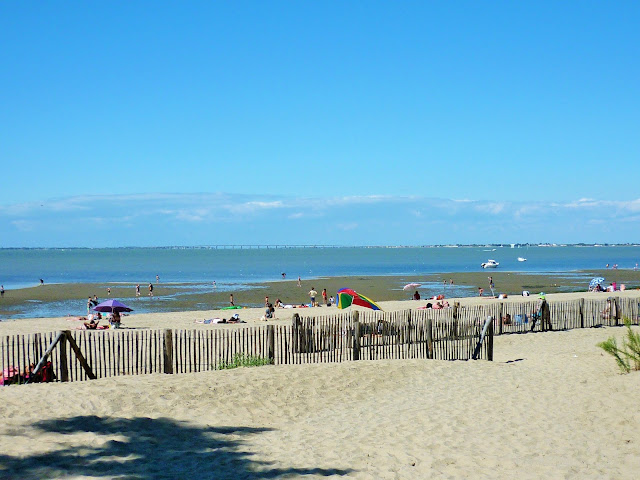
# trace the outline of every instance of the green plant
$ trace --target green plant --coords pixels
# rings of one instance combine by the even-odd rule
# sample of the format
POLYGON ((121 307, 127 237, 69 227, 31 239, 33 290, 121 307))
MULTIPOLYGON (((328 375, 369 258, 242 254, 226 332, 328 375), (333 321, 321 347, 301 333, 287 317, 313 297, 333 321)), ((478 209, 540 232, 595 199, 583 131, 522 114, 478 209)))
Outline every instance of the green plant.
POLYGON ((634 333, 631 328, 631 323, 629 319, 625 317, 624 322, 627 329, 627 334, 623 341, 623 347, 619 348, 615 338, 611 337, 605 341, 596 344, 606 352, 612 355, 615 359, 619 367, 624 373, 628 373, 632 370, 640 370, 640 333, 634 333))
POLYGON ((259 366, 268 365, 274 362, 270 359, 258 356, 251 355, 247 355, 243 353, 236 353, 229 362, 223 361, 219 364, 218 369, 230 369, 234 368, 243 367, 259 366))

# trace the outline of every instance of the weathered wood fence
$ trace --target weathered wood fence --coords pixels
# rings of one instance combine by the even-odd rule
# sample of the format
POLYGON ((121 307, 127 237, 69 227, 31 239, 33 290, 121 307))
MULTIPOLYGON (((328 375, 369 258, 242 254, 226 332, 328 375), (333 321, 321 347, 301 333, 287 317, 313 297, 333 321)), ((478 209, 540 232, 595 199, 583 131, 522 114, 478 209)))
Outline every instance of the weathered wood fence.
POLYGON ((492 359, 493 328, 487 333, 486 340, 479 345, 483 320, 466 316, 451 321, 450 315, 432 318, 427 311, 379 312, 363 314, 356 311, 331 317, 301 317, 295 314, 291 325, 270 325, 254 327, 231 326, 209 330, 75 330, 42 334, 5 336, 0 342, 0 365, 3 370, 11 368, 14 375, 5 374, 5 383, 25 383, 34 378, 32 371, 46 360, 58 381, 77 381, 115 376, 157 373, 185 373, 224 368, 238 356, 258 357, 274 364, 326 363, 359 360, 416 358, 457 360, 492 359))
POLYGON ((275 364, 325 363, 361 360, 422 358, 426 359, 467 360, 473 358, 493 360, 493 335, 593 327, 604 325, 621 325, 624 317, 638 325, 640 313, 639 298, 609 297, 601 300, 580 300, 560 302, 544 302, 541 307, 536 300, 524 303, 503 301, 487 304, 436 310, 427 309, 392 312, 352 312, 329 317, 305 317, 295 314, 291 325, 270 325, 254 327, 230 326, 208 330, 78 330, 0 337, 0 367, 5 383, 24 383, 33 369, 46 357, 57 381, 77 381, 123 375, 196 372, 223 368, 238 356, 259 357, 275 364), (491 318, 484 341, 479 343, 486 318, 491 318))

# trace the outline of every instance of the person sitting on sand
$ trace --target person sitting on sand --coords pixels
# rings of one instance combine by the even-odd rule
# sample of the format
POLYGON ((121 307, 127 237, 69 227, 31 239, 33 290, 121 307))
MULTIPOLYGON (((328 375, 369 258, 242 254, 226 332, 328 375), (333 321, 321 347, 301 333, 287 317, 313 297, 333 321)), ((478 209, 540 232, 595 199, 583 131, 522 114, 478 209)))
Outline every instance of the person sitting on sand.
POLYGON ((425 308, 430 309, 432 309, 432 303, 428 302, 425 306, 425 308))
POLYGON ((436 302, 432 307, 432 309, 442 309, 443 307, 440 301, 436 302))
POLYGON ((88 322, 84 322, 84 326, 85 328, 90 330, 97 329, 98 324, 93 318, 88 322))
POLYGON ((284 305, 280 299, 278 298, 276 301, 275 306, 278 308, 284 308, 284 305))
POLYGON ((420 300, 421 297, 420 296, 419 292, 416 290, 413 296, 413 299, 416 300, 420 300))

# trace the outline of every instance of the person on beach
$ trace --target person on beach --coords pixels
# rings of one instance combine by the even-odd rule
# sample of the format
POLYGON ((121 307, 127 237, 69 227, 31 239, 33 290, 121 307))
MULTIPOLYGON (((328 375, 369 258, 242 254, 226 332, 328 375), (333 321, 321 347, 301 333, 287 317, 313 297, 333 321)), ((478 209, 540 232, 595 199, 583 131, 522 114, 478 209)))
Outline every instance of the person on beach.
POLYGON ((230 302, 229 300, 230 306, 235 306, 233 295, 234 294, 230 294, 230 302))
POLYGON ((317 295, 317 290, 316 292, 313 286, 312 288, 309 292, 309 293, 311 304, 312 307, 316 306, 316 304, 315 299, 317 295))
POLYGON ((156 283, 159 283, 159 275, 156 275, 156 283))
POLYGON ((40 280, 40 285, 44 285, 44 281, 41 277, 40 279, 39 282, 40 280))
POLYGON ((301 287, 301 278, 299 275, 297 282, 297 286, 300 287, 301 287))
POLYGON ((111 291, 110 287, 107 287, 107 295, 110 296, 111 291))
POLYGON ((324 304, 328 306, 327 296, 327 292, 325 287, 322 292, 323 302, 324 304))
POLYGON ((93 306, 97 306, 99 303, 99 301, 97 295, 94 294, 94 298, 93 296, 92 302, 93 306))
POLYGON ((148 288, 149 292, 149 296, 152 297, 153 295, 153 286, 150 282, 148 288))
POLYGON ((4 287, 3 285, 0 285, 0 297, 3 297, 5 292, 4 287))
POLYGON ((139 297, 140 295, 140 285, 138 284, 136 284, 136 290, 135 288, 136 293, 136 297, 139 297))
POLYGON ((87 303, 87 313, 89 314, 91 311, 92 305, 93 307, 92 300, 92 299, 89 295, 87 303))
POLYGON ((214 279, 213 283, 213 287, 214 289, 217 288, 216 282, 214 279))
POLYGON ((493 281, 492 276, 489 276, 488 278, 490 289, 493 289, 494 287, 494 285, 493 281))
POLYGON ((283 280, 286 279, 286 274, 287 273, 283 272, 281 274, 283 280))
POLYGON ((330 304, 329 302, 329 306, 333 305, 335 302, 334 303, 334 298, 332 295, 329 300, 330 304))
POLYGON ((478 292, 480 297, 483 296, 483 290, 484 292, 483 288, 479 287, 478 288, 478 292))
POLYGON ((416 290, 413 296, 413 299, 416 300, 420 300, 421 297, 420 296, 419 292, 416 290))
POLYGON ((265 296, 265 307, 268 307, 269 305, 269 297, 267 296, 265 296))

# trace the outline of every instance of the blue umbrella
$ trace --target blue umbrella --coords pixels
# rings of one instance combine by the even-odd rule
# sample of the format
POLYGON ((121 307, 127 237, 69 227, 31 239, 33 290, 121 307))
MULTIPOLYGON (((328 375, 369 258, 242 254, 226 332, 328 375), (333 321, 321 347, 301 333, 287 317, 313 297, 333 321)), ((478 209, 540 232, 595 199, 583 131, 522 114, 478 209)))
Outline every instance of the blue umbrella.
POLYGON ((589 284, 589 288, 591 289, 597 286, 598 285, 602 284, 605 280, 603 277, 596 277, 592 279, 589 284))

